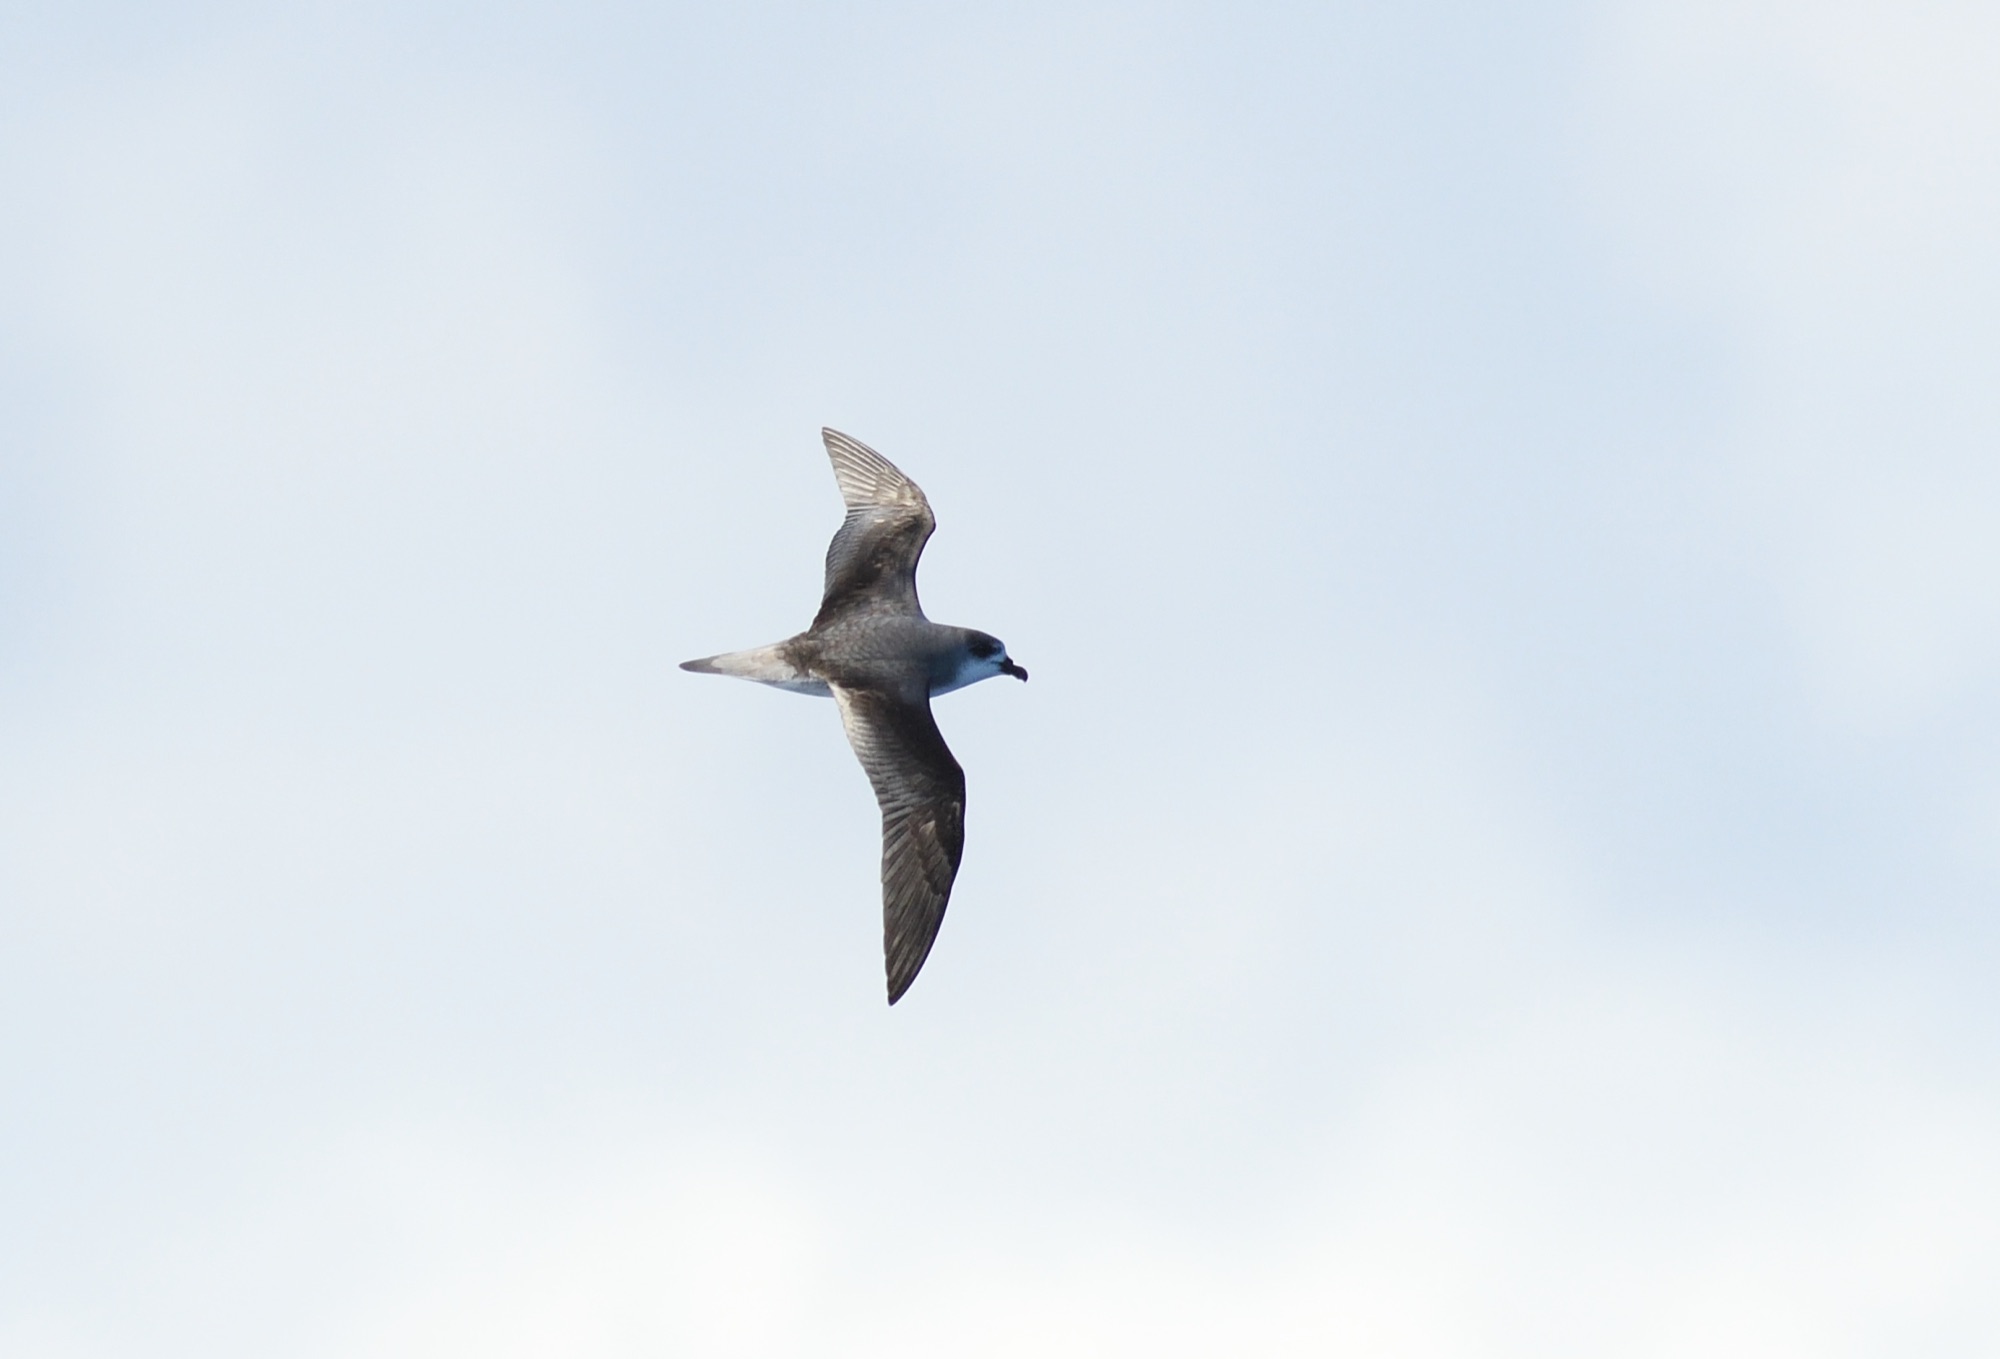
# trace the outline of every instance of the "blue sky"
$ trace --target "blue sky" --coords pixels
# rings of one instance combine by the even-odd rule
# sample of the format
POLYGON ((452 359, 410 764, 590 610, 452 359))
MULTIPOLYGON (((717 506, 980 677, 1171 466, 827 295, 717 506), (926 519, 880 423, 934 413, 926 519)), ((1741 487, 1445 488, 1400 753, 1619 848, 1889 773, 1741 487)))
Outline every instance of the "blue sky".
POLYGON ((15 7, 0 33, 0 1003, 0 1350, 37 1359, 159 1355, 1959 1355, 2000 1345, 2000 1071, 1995 1004, 2000 638, 2000 265, 2000 21, 1973 6, 1605 3, 1552 6, 601 6, 15 7), (937 952, 894 1012, 881 1005, 875 808, 829 704, 682 675, 678 660, 783 637, 808 622, 839 501, 817 440, 824 423, 873 443, 925 486, 941 520, 921 578, 931 615, 999 634, 1035 681, 967 690, 937 708, 971 782, 967 857, 937 952))

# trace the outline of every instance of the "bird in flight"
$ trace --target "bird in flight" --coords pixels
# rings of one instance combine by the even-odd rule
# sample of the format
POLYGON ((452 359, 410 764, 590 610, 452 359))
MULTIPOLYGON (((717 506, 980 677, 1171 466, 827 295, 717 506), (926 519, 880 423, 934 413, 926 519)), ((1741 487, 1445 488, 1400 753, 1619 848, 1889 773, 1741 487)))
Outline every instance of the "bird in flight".
POLYGON ((882 884, 888 1002, 893 1006, 906 992, 928 956, 942 920, 963 849, 964 775, 933 720, 930 698, 997 675, 1029 678, 997 638, 980 631, 930 622, 918 602, 914 573, 936 521, 921 489, 879 453, 834 429, 821 430, 847 512, 828 549, 822 603, 810 628, 785 642, 683 662, 684 670, 736 677, 835 700, 849 741, 873 787, 883 818, 882 884))

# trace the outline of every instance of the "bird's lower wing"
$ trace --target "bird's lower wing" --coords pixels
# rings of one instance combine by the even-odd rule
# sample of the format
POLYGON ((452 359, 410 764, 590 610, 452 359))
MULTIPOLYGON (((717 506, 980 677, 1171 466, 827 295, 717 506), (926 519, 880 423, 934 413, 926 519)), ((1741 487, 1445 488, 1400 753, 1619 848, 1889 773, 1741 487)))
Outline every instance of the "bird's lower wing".
POLYGON ((894 1004, 908 989, 927 957, 940 926, 963 850, 964 776, 934 722, 927 700, 905 702, 878 690, 832 686, 849 741, 874 788, 883 816, 883 862, 884 951, 889 1003, 894 1004))

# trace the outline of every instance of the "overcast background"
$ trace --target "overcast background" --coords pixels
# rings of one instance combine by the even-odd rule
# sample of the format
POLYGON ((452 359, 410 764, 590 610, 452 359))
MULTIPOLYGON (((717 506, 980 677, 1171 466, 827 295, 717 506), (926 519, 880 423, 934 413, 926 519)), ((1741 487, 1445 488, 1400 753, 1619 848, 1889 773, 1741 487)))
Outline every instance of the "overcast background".
POLYGON ((2000 9, 1905 0, 1687 0, 1507 5, 13 4, 0 18, 0 1352, 23 1359, 153 1356, 1988 1356, 2000 1348, 2000 168, 2000 9), (682 658, 779 639, 809 622, 839 502, 816 432, 829 423, 877 446, 925 486, 941 521, 922 575, 929 612, 1001 635, 1035 680, 975 687, 937 705, 970 782, 968 850, 941 942, 904 1003, 882 1005, 875 807, 830 704, 678 672, 682 658))

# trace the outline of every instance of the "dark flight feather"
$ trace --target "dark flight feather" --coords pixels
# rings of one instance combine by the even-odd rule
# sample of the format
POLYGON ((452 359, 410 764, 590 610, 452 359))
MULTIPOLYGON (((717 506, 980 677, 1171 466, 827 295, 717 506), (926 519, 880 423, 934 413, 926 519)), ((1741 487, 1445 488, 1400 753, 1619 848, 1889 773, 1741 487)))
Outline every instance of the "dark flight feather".
POLYGON ((919 558, 936 522, 923 492, 878 452, 836 431, 826 428, 821 432, 846 506, 846 516, 828 548, 822 605, 813 623, 814 630, 851 612, 922 614, 914 581, 919 558))
POLYGON ((885 966, 889 1003, 899 1000, 923 966, 941 925, 963 850, 966 779, 934 722, 927 698, 908 703, 881 691, 832 687, 850 743, 874 788, 884 823, 882 868, 885 966))

